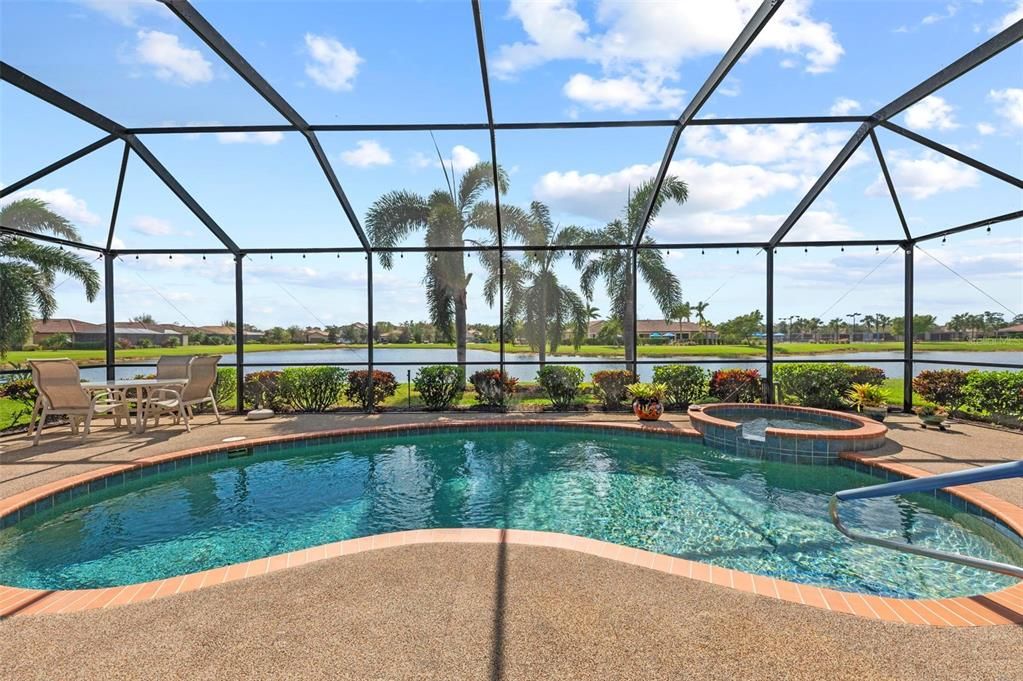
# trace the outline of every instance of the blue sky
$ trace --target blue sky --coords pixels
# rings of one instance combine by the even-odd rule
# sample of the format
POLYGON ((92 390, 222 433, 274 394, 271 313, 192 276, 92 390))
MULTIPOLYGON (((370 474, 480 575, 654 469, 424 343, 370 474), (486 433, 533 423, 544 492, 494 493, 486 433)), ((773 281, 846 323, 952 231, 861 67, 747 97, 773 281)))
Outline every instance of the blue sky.
MULTIPOLYGON (((194 4, 307 120, 316 123, 482 122, 486 120, 469 2, 244 2, 213 0, 194 4)), ((757 3, 748 0, 697 2, 483 2, 495 118, 499 121, 677 118, 757 3)), ((789 0, 700 113, 701 117, 870 113, 1023 15, 1020 0, 946 2, 789 0)), ((2 3, 2 59, 127 126, 285 122, 157 1, 12 2, 2 3)), ((243 247, 355 246, 358 242, 301 135, 294 133, 147 136, 143 140, 227 232, 243 247)), ((836 125, 688 127, 670 169, 690 185, 688 204, 667 208, 648 232, 660 242, 759 241, 769 237, 856 127, 836 125)), ((498 158, 512 180, 508 203, 546 202, 560 224, 597 228, 618 216, 630 190, 655 174, 670 131, 666 128, 498 132, 498 158)), ((905 112, 896 122, 1017 176, 1023 176, 1023 46, 1017 45, 905 112)), ((832 317, 854 312, 901 314, 902 255, 883 248, 780 250, 777 262, 776 314, 832 317)), ((254 256, 246 264, 246 317, 258 325, 342 323, 364 318, 366 273, 363 255, 254 256)), ((1023 208, 1023 192, 884 130, 877 132, 914 235, 1023 208)), ((233 269, 225 257, 126 258, 116 266, 118 318, 149 311, 160 320, 202 324, 233 317, 233 269)), ((321 133, 322 144, 360 219, 378 196, 395 188, 427 193, 444 183, 429 133, 321 133)), ((863 147, 793 229, 791 239, 900 238, 900 228, 871 147, 863 147)), ((0 182, 10 183, 103 135, 4 83, 0 88, 0 182)), ((114 242, 126 248, 219 246, 215 239, 137 159, 131 158, 114 242)), ((928 254, 962 274, 1014 312, 1023 312, 1023 220, 923 244, 928 254)), ((717 321, 764 305, 763 256, 752 251, 675 251, 667 258, 691 301, 710 299, 709 317, 717 321)), ((105 241, 121 150, 115 143, 23 190, 46 200, 80 227, 86 242, 105 241)), ((944 318, 959 311, 1004 310, 926 254, 917 258, 917 308, 944 318)), ((376 318, 396 321, 425 317, 421 256, 407 255, 390 271, 375 270, 376 318)), ((436 143, 456 174, 490 155, 486 131, 441 132, 436 143)), ((60 314, 99 321, 103 307, 86 304, 74 284, 59 287, 60 314)), ((469 320, 493 323, 498 315, 482 301, 482 273, 470 285, 469 320)), ((661 316, 651 298, 642 294, 640 316, 661 316)), ((566 263, 561 276, 572 285, 578 278, 566 263)))

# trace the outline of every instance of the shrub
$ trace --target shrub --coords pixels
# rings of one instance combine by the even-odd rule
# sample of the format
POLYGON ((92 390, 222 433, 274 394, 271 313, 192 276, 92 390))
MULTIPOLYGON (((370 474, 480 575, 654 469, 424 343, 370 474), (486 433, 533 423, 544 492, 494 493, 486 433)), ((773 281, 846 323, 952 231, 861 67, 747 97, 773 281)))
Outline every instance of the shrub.
POLYGON ((843 365, 849 373, 850 384, 862 384, 883 385, 886 379, 885 371, 881 368, 877 367, 862 365, 843 365))
POLYGON ((577 367, 556 365, 542 367, 537 373, 537 381, 555 408, 566 408, 571 406, 579 392, 584 376, 583 370, 577 367))
POLYGON ((137 348, 153 348, 153 342, 149 339, 145 338, 141 338, 137 343, 137 348))
POLYGON ((67 334, 61 333, 57 333, 43 339, 41 343, 42 347, 49 350, 69 349, 72 345, 72 338, 67 334))
POLYGON ((667 397, 670 404, 675 407, 686 407, 707 395, 708 372, 701 367, 689 365, 663 365, 654 368, 653 377, 654 382, 665 385, 667 390, 667 397))
POLYGON ((208 335, 205 340, 206 344, 215 346, 224 345, 226 341, 222 336, 214 335, 208 335))
POLYGON ((385 399, 394 395, 397 391, 398 385, 393 374, 385 371, 374 370, 372 374, 372 391, 370 391, 370 376, 368 371, 364 370, 352 371, 348 376, 348 383, 344 393, 346 397, 360 406, 364 409, 375 408, 385 399))
POLYGON ((729 399, 741 402, 754 402, 758 400, 761 392, 759 371, 755 369, 736 369, 717 370, 712 374, 709 385, 710 395, 721 400, 729 399))
POLYGON ((627 399, 627 387, 638 380, 637 376, 631 371, 625 370, 605 370, 596 372, 592 375, 593 391, 606 410, 620 406, 627 399))
POLYGON ((13 413, 11 422, 7 424, 0 424, 0 428, 10 428, 15 426, 21 417, 32 410, 38 394, 31 378, 22 378, 0 383, 0 399, 6 399, 18 403, 21 408, 13 413))
POLYGON ((428 409, 446 409, 464 393, 465 383, 463 370, 459 367, 447 366, 429 366, 419 369, 413 382, 416 389, 420 394, 428 409))
POLYGON ((128 349, 132 348, 132 344, 130 340, 126 338, 118 338, 116 341, 116 345, 121 349, 128 349))
POLYGON ((635 383, 627 386, 627 393, 635 400, 642 402, 660 401, 664 399, 667 393, 667 388, 664 384, 658 383, 635 383))
POLYGON ((965 391, 970 373, 954 369, 930 370, 921 371, 912 381, 914 390, 926 400, 948 408, 953 414, 965 404, 967 398, 965 391))
POLYGON ((287 404, 281 391, 281 371, 268 371, 254 372, 246 375, 243 388, 245 402, 256 408, 267 408, 276 411, 282 410, 287 404))
POLYGON ((341 397, 348 376, 347 371, 339 367, 318 366, 316 367, 289 367, 280 372, 279 382, 281 398, 291 407, 298 411, 322 412, 337 404, 341 397))
POLYGON ((180 341, 178 337, 172 336, 166 339, 163 343, 163 347, 168 348, 174 348, 180 346, 180 341))
POLYGON ((978 411, 1017 418, 1023 418, 1023 372, 1003 371, 971 371, 968 375, 964 392, 969 407, 978 411))
POLYGON ((499 369, 484 369, 476 372, 469 378, 475 390, 477 402, 482 406, 497 407, 503 407, 506 403, 508 397, 514 393, 518 379, 503 375, 499 369))
POLYGON ((779 386, 786 402, 793 402, 803 406, 827 409, 840 409, 846 406, 844 399, 854 383, 852 379, 853 372, 847 366, 836 363, 796 363, 794 364, 781 364, 775 367, 775 381, 779 386))
POLYGON ((236 398, 237 378, 237 373, 235 368, 231 367, 219 367, 217 370, 217 377, 214 386, 214 397, 218 405, 223 405, 228 403, 236 398))

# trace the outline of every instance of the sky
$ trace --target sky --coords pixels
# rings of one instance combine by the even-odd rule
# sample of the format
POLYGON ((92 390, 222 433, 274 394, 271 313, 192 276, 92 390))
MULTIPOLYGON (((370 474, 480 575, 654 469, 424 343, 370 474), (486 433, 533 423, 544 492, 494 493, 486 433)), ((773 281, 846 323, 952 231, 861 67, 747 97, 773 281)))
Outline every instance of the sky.
MULTIPOLYGON (((313 123, 484 123, 486 119, 470 2, 308 2, 199 0, 194 5, 307 120, 313 123)), ((749 0, 560 2, 483 2, 483 16, 496 121, 676 119, 758 4, 749 0)), ((787 1, 700 112, 698 118, 871 113, 1022 16, 1022 1, 787 1)), ((126 126, 285 123, 283 119, 160 3, 148 0, 8 1, 1 6, 0 55, 7 62, 126 126)), ((856 124, 762 126, 691 126, 685 130, 668 170, 689 185, 688 202, 666 207, 647 231, 659 243, 767 240, 854 131, 856 124)), ((300 133, 142 135, 151 150, 241 248, 358 246, 358 240, 300 133)), ((656 174, 671 128, 498 131, 497 155, 511 182, 503 203, 527 207, 532 200, 547 203, 557 224, 597 229, 619 216, 631 191, 656 174)), ((896 117, 896 123, 1023 178, 1023 45, 1016 45, 896 117)), ((445 185, 438 155, 457 176, 491 154, 487 131, 441 131, 429 132, 319 133, 321 143, 360 220, 379 196, 400 189, 426 194, 445 185)), ((922 244, 916 258, 916 308, 944 320, 959 311, 1023 313, 1023 219, 922 244)), ((903 256, 892 247, 780 249, 776 258, 776 317, 843 317, 851 313, 902 315, 903 256)), ((365 319, 367 271, 363 254, 252 255, 245 261, 245 319, 258 326, 342 324, 365 319)), ((877 132, 912 234, 919 235, 1023 208, 1023 191, 888 131, 877 132)), ((201 325, 234 318, 233 264, 228 257, 125 256, 115 264, 117 318, 149 313, 159 320, 201 325)), ((904 235, 870 144, 858 151, 790 232, 789 240, 898 239, 904 235)), ((103 136, 102 132, 4 83, 0 85, 0 184, 12 182, 103 136)), ((219 242, 135 156, 130 157, 113 243, 120 248, 219 248, 219 242)), ((690 302, 709 301, 708 317, 716 322, 765 306, 765 254, 746 250, 669 250, 665 258, 690 302)), ((77 225, 87 243, 106 242, 122 147, 115 142, 16 193, 40 198, 77 225)), ((407 254, 390 270, 374 267, 374 317, 395 322, 426 318, 422 255, 407 254)), ((102 300, 89 304, 70 281, 58 286, 59 315, 101 322, 102 300)), ((477 259, 470 258, 469 322, 496 323, 498 313, 482 299, 484 276, 477 259)), ((662 317, 651 295, 640 290, 639 316, 662 317)), ((566 258, 557 268, 563 283, 577 288, 579 277, 566 258)), ((599 290, 592 304, 606 312, 608 298, 599 290)), ((402 243, 422 246, 421 233, 402 243)))

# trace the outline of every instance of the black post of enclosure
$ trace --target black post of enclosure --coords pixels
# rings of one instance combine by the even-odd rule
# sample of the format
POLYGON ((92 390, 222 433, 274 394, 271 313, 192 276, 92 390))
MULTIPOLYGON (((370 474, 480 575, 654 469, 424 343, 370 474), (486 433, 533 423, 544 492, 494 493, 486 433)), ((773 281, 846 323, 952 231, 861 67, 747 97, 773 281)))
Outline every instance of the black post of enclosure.
POLYGON ((235 344, 236 364, 236 411, 240 414, 245 412, 244 395, 244 322, 243 309, 244 305, 243 288, 243 253, 235 254, 235 297, 236 311, 235 330, 236 340, 235 344))
POLYGON ((903 411, 907 413, 911 412, 913 391, 912 381, 914 368, 913 359, 913 349, 914 327, 913 321, 914 309, 914 255, 915 245, 908 241, 905 247, 904 282, 904 348, 903 377, 904 382, 903 397, 903 411))
POLYGON ((767 258, 766 265, 766 301, 765 324, 766 366, 766 381, 768 390, 765 395, 768 402, 773 401, 774 389, 773 383, 774 351, 774 257, 775 252, 774 248, 767 248, 766 253, 767 258))
POLYGON ((367 386, 369 402, 366 410, 372 413, 374 406, 372 397, 374 392, 374 383, 373 379, 374 365, 374 332, 373 287, 373 259, 372 252, 366 254, 367 268, 367 320, 368 324, 367 333, 367 386))
POLYGON ((625 341, 632 344, 632 363, 630 369, 638 378, 638 357, 639 345, 638 316, 638 248, 632 248, 631 277, 632 288, 631 293, 631 300, 627 302, 631 307, 627 313, 631 316, 632 322, 632 338, 625 341))
POLYGON ((115 380, 115 354, 114 321, 115 317, 114 294, 114 269, 113 265, 115 256, 108 251, 103 254, 104 260, 104 286, 105 308, 105 348, 106 380, 115 380))

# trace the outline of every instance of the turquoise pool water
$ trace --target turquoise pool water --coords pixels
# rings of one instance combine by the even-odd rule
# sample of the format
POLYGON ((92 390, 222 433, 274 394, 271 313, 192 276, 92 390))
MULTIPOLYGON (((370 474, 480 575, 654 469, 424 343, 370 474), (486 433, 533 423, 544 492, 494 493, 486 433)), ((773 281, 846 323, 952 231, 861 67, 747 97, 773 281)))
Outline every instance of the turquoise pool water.
MULTIPOLYGON (((986 592, 1013 584, 1010 578, 850 542, 831 527, 826 506, 833 491, 879 482, 874 478, 844 467, 805 466, 740 459, 694 443, 575 431, 411 435, 305 447, 213 463, 146 478, 76 499, 0 532, 0 584, 56 590, 121 585, 193 572, 349 538, 399 530, 438 527, 514 527, 576 534, 793 581, 890 596, 941 597, 986 592)), ((843 514, 850 524, 945 549, 998 560, 1008 560, 993 529, 985 539, 983 523, 931 498, 896 498, 847 503, 843 514)))

